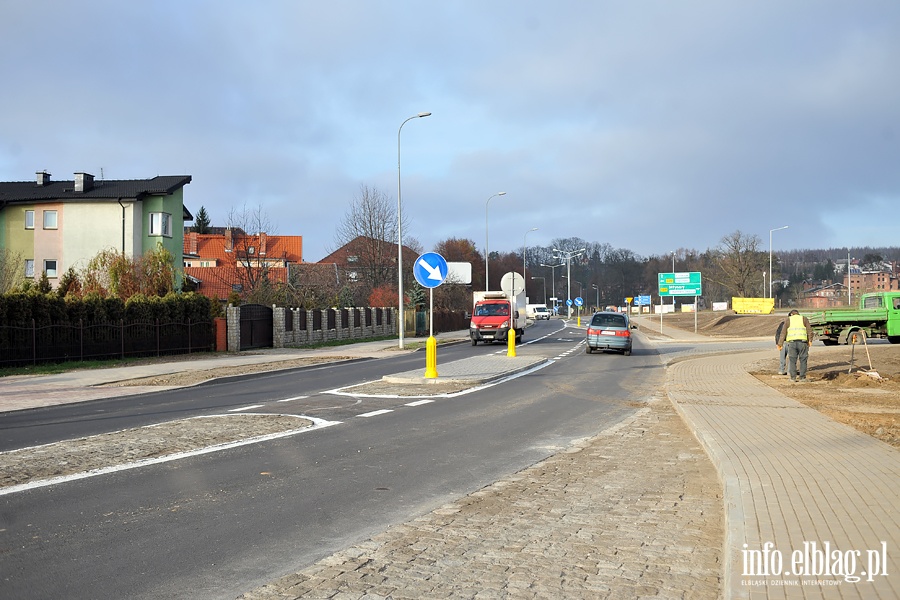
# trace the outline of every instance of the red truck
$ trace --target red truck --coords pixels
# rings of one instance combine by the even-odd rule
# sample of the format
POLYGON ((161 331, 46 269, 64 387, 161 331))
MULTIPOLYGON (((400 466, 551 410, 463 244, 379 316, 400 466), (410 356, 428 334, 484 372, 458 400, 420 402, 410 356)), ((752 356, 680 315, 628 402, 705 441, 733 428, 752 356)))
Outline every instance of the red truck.
POLYGON ((514 297, 515 302, 511 302, 509 296, 502 292, 474 292, 474 304, 470 324, 470 337, 473 346, 477 345, 478 341, 489 343, 496 341, 507 341, 509 332, 513 330, 517 344, 523 338, 526 321, 524 292, 514 297))

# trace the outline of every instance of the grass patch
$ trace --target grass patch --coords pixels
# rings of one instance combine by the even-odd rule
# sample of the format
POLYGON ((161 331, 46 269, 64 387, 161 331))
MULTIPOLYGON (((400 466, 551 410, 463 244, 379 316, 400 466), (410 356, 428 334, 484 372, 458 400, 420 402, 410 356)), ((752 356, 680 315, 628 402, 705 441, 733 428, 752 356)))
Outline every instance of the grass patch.
POLYGON ((74 361, 59 363, 46 363, 16 367, 0 367, 0 377, 22 375, 50 375, 63 373, 71 371, 134 366, 145 364, 150 364, 162 362, 171 362, 208 357, 214 354, 209 352, 196 352, 189 354, 168 355, 157 357, 137 357, 121 359, 82 361, 74 361))

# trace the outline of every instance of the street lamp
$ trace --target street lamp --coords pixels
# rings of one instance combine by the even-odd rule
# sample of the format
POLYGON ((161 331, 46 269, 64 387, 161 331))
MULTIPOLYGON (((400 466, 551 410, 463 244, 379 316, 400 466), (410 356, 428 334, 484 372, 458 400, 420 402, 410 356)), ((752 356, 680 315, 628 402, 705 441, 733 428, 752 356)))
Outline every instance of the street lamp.
POLYGON ((600 310, 599 297, 599 287, 595 284, 591 284, 592 288, 596 290, 596 302, 595 306, 598 311, 600 310))
MULTIPOLYGON (((573 279, 572 281, 577 284, 579 285, 579 294, 578 298, 583 296, 583 289, 584 285, 582 282, 573 279)), ((561 276, 568 279, 568 276, 565 275, 561 276)))
POLYGON ((486 202, 486 226, 485 261, 485 291, 489 291, 488 266, 489 253, 488 244, 488 208, 490 200, 494 197, 498 196, 502 196, 506 194, 506 192, 499 192, 489 197, 486 202))
MULTIPOLYGON (((675 275, 675 258, 676 252, 672 251, 672 264, 673 282, 675 275)), ((674 294, 672 297, 673 313, 675 312, 675 306, 676 300, 674 294)), ((662 298, 660 301, 660 310, 662 310, 662 298)))
POLYGON ((399 348, 404 350, 404 325, 405 319, 403 301, 402 254, 402 214, 401 191, 400 160, 400 136, 403 126, 409 121, 416 118, 428 117, 433 113, 429 112, 421 112, 416 115, 410 117, 403 121, 398 129, 398 205, 397 209, 398 217, 398 264, 399 314, 399 348))
MULTIPOLYGON (((551 268, 551 275, 552 297, 556 298, 555 287, 555 268, 563 266, 563 264, 555 265, 549 265, 541 263, 540 266, 544 267, 551 268)), ((557 302, 558 305, 558 299, 557 302)))
MULTIPOLYGON (((526 256, 527 248, 526 241, 528 233, 539 230, 535 227, 524 233, 523 240, 523 288, 525 287, 526 275, 526 256)), ((526 292, 527 297, 527 293, 524 288, 522 292, 526 292)))
POLYGON ((543 294, 544 304, 546 305, 547 301, 546 288, 546 284, 545 277, 533 276, 530 278, 533 280, 538 279, 542 280, 543 286, 543 294))
MULTIPOLYGON (((585 250, 585 248, 574 251, 564 251, 554 248, 553 251, 563 256, 559 256, 556 258, 565 258, 567 266, 567 300, 571 300, 571 280, 570 276, 571 266, 571 259, 582 254, 585 250)), ((571 307, 567 305, 567 316, 571 316, 571 307)))
POLYGON ((784 226, 779 228, 771 229, 769 232, 769 282, 769 288, 768 297, 771 298, 773 297, 772 290, 772 232, 786 229, 790 226, 784 226))

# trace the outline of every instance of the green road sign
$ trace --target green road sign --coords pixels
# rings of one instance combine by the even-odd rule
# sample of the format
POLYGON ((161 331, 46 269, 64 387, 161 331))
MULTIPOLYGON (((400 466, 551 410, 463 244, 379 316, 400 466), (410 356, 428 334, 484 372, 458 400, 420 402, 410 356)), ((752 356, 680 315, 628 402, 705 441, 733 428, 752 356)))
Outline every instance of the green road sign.
POLYGON ((698 296, 702 295, 701 272, 683 272, 681 273, 658 273, 659 296, 698 296))

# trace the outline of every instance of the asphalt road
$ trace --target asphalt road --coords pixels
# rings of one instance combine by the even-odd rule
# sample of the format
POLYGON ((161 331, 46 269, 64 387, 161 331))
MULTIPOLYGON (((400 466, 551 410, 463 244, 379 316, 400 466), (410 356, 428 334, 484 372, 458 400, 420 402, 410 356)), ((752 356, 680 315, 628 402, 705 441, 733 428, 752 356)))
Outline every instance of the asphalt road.
MULTIPOLYGON (((305 369, 196 388, 189 392, 169 392, 118 401, 93 402, 32 416, 29 435, 40 439, 71 437, 70 432, 115 429, 196 414, 210 414, 251 404, 263 404, 254 411, 293 412, 340 422, 332 426, 272 441, 4 496, 0 505, 0 598, 232 598, 394 525, 418 516, 530 465, 624 418, 662 385, 662 368, 655 354, 636 345, 633 356, 583 353, 583 331, 558 331, 558 320, 531 327, 527 339, 550 336, 519 348, 520 353, 537 353, 555 359, 547 368, 472 393, 412 406, 409 398, 358 398, 328 394, 329 390, 414 368, 425 358, 418 354, 328 368, 305 369), (388 414, 360 417, 382 408, 394 409, 388 414)), ((438 361, 503 350, 498 346, 441 348, 438 361)))

